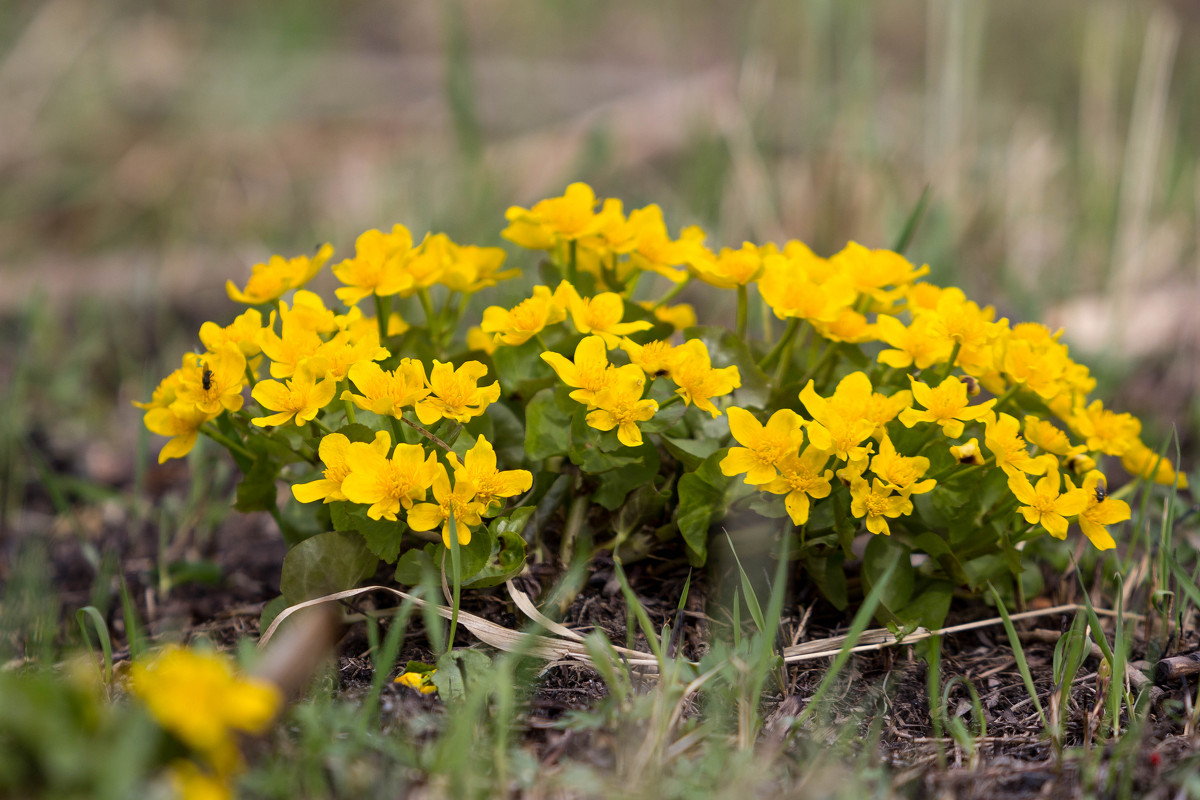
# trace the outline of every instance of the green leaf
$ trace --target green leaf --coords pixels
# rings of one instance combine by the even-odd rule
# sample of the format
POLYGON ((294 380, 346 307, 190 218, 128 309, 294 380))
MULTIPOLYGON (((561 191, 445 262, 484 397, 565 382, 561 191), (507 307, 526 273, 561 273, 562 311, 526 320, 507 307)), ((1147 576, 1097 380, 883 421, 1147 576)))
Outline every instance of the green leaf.
POLYGON ((402 534, 408 530, 406 523, 399 520, 391 521, 384 519, 374 520, 368 516, 366 507, 345 502, 329 503, 331 518, 335 530, 344 532, 357 531, 363 538, 368 549, 386 563, 394 563, 399 555, 402 542, 402 534))
POLYGON ((954 584, 948 581, 933 581, 902 608, 896 610, 896 614, 910 627, 920 626, 931 629, 937 629, 943 626, 951 602, 954 584))
POLYGON ((344 436, 350 441, 370 444, 374 441, 376 434, 375 430, 361 423, 352 423, 339 428, 336 432, 344 436))
POLYGON ((259 631, 266 631, 279 614, 290 605, 285 596, 281 595, 266 603, 261 613, 259 631))
POLYGON ((951 578, 956 583, 961 585, 968 583, 968 578, 961 564, 947 542, 935 532, 925 531, 913 538, 917 550, 922 551, 932 557, 951 578))
POLYGON ((285 556, 281 579, 281 589, 284 596, 292 604, 352 588, 375 571, 379 559, 368 550, 361 536, 353 533, 335 531, 320 534, 305 540, 293 547, 285 556))
POLYGON ((520 418, 503 402, 490 404, 484 417, 491 419, 493 430, 489 439, 497 456, 498 463, 510 468, 524 464, 526 460, 525 443, 525 428, 520 418))
POLYGON ((494 369, 502 388, 506 394, 519 393, 522 387, 530 382, 552 377, 554 373, 547 363, 539 357, 543 351, 540 343, 535 339, 531 339, 523 344, 515 346, 502 346, 497 348, 491 358, 494 369))
POLYGON ((806 571, 812 579, 823 596, 838 610, 844 610, 848 605, 848 587, 844 568, 845 556, 840 550, 832 550, 824 554, 810 553, 804 555, 803 562, 806 571))
POLYGON ((719 440, 711 438, 689 439, 668 437, 664 436, 662 440, 669 453, 681 463, 686 470, 693 471, 707 458, 713 454, 720 446, 719 440))
POLYGON ((634 489, 619 508, 613 520, 614 532, 620 537, 627 537, 652 517, 660 513, 671 494, 670 488, 658 489, 649 481, 634 489))
POLYGON ((914 571, 911 564, 911 551, 904 545, 888 536, 875 534, 868 543, 863 558, 863 573, 864 585, 869 589, 877 584, 884 574, 891 573, 891 579, 880 595, 880 605, 898 618, 899 611, 905 607, 912 598, 915 580, 914 571))
POLYGON ((473 588, 485 588, 497 585, 520 573, 525 566, 526 556, 525 542, 522 533, 535 509, 531 507, 524 507, 515 510, 509 517, 501 517, 492 521, 488 528, 489 537, 493 544, 488 561, 469 581, 464 581, 463 586, 473 588))
POLYGON ((659 473, 660 459, 657 449, 648 442, 644 442, 640 447, 627 450, 633 460, 628 467, 605 472, 600 477, 600 484, 592 496, 593 501, 609 510, 616 510, 622 506, 630 492, 639 487, 645 487, 653 490, 653 481, 659 473))
POLYGON ((707 556, 707 541, 710 527, 725 516, 727 506, 726 494, 734 480, 721 474, 719 464, 728 450, 723 449, 715 452, 706 459, 695 472, 687 473, 680 478, 678 493, 679 500, 676 523, 685 542, 699 564, 703 564, 707 556))
POLYGON ((395 579, 398 583, 414 586, 422 583, 425 573, 431 573, 435 574, 440 570, 432 554, 442 549, 440 545, 429 543, 423 548, 414 548, 407 551, 396 562, 395 579))
POLYGON ((235 507, 238 511, 246 512, 261 511, 270 511, 276 508, 276 481, 280 468, 279 462, 264 452, 257 451, 252 466, 237 487, 235 507))
POLYGON ((570 416, 559 409, 552 389, 544 389, 535 395, 525 409, 525 454, 530 461, 539 461, 554 456, 566 454, 570 445, 570 416))

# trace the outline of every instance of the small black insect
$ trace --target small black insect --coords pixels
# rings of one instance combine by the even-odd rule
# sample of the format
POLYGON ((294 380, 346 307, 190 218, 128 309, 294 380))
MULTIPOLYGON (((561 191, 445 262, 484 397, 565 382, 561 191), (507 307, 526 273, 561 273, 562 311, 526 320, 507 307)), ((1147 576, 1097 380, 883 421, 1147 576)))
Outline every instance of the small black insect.
POLYGON ((211 390, 213 373, 211 369, 206 366, 203 371, 202 376, 202 386, 205 391, 211 390))
POLYGON ((1103 483, 1097 482, 1095 489, 1095 495, 1098 503, 1103 502, 1107 496, 1107 492, 1106 487, 1103 483))

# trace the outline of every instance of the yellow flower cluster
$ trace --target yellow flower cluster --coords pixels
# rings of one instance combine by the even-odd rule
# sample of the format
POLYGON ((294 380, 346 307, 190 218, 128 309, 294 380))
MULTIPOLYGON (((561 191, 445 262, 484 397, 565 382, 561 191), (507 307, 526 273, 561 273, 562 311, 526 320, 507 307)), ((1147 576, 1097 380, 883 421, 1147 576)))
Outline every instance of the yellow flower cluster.
POLYGON ((149 659, 136 661, 132 666, 130 688, 162 728, 174 736, 198 756, 199 763, 182 759, 172 766, 172 781, 181 797, 231 797, 232 779, 243 767, 235 736, 240 733, 262 733, 278 711, 282 698, 277 688, 269 683, 238 676, 229 660, 216 653, 204 652, 178 647, 169 647, 149 659))

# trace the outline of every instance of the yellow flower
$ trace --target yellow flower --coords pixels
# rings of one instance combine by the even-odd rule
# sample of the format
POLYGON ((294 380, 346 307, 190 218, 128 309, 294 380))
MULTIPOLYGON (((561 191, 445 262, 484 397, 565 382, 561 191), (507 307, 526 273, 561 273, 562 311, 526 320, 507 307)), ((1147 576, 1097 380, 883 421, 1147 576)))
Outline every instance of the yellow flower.
POLYGON ((498 306, 492 306, 485 309, 482 320, 481 329, 486 333, 492 334, 497 344, 514 345, 523 344, 549 325, 556 324, 566 318, 565 306, 551 292, 547 286, 535 286, 531 297, 521 302, 511 310, 498 306))
MULTIPOLYGON (((294 293, 291 310, 286 312, 290 322, 304 329, 320 333, 330 333, 338 328, 337 315, 331 310, 327 308, 321 296, 311 291, 301 290, 294 293)), ((286 304, 281 304, 281 318, 284 314, 286 304)))
POLYGON ((234 322, 228 326, 222 327, 211 321, 203 323, 199 332, 199 338, 207 350, 215 352, 224 344, 228 342, 237 345, 247 359, 260 353, 259 336, 263 326, 261 313, 256 309, 249 309, 236 318, 234 322))
POLYGON ((1039 524, 1056 538, 1064 539, 1068 528, 1067 518, 1081 513, 1087 505, 1087 496, 1083 490, 1071 487, 1066 493, 1060 493, 1062 480, 1057 470, 1051 470, 1033 486, 1023 472, 1009 472, 1008 484, 1010 489, 1021 505, 1018 509, 1031 525, 1039 524))
MULTIPOLYGON (((1131 510, 1128 504, 1119 499, 1107 496, 1107 481, 1101 472, 1093 470, 1084 477, 1082 489, 1086 498, 1086 506, 1079 512, 1077 520, 1082 531, 1098 550, 1106 550, 1115 548, 1115 543, 1106 526, 1131 519, 1131 510)), ((1074 484, 1067 478, 1067 485, 1074 489, 1074 484)))
POLYGON ((180 384, 177 390, 178 403, 195 405, 198 410, 212 417, 218 416, 223 410, 237 412, 243 405, 242 389, 245 383, 245 358, 237 345, 227 342, 217 351, 198 356, 190 354, 183 356, 180 384))
POLYGON ((349 381, 363 394, 359 395, 346 390, 341 396, 343 400, 351 400, 357 407, 381 415, 401 416, 404 409, 423 401, 431 391, 425 377, 424 364, 416 359, 406 358, 401 360, 395 371, 385 371, 377 363, 370 361, 360 361, 351 366, 348 372, 349 381))
POLYGON ((415 501, 423 500, 437 473, 438 464, 435 453, 426 454, 421 445, 398 443, 390 459, 369 444, 356 442, 351 444, 344 454, 348 473, 341 483, 342 492, 350 502, 369 505, 368 516, 372 519, 396 520, 400 506, 410 509, 415 501))
POLYGON ((982 310, 976 303, 967 300, 962 291, 954 287, 948 287, 940 292, 935 310, 929 312, 929 336, 935 341, 946 345, 948 351, 958 344, 959 349, 955 364, 970 374, 978 376, 990 371, 993 366, 992 344, 1004 328, 1004 324, 993 322, 994 310, 989 307, 982 310))
POLYGON ((1025 439, 1031 444, 1046 452, 1065 457, 1083 452, 1087 449, 1083 445, 1072 446, 1069 439, 1065 433, 1051 423, 1032 415, 1026 415, 1024 419, 1024 425, 1023 430, 1025 439))
POLYGON ((388 358, 391 352, 379 345, 378 330, 364 332, 356 341, 349 331, 341 331, 320 346, 311 358, 301 362, 302 366, 312 361, 323 362, 330 376, 336 381, 340 381, 346 377, 350 369, 354 364, 365 361, 376 361, 388 358))
POLYGON ((922 371, 935 363, 944 361, 948 358, 951 347, 945 340, 933 338, 930 331, 932 318, 928 315, 919 314, 907 328, 897 317, 881 314, 876 318, 875 329, 879 338, 894 348, 881 351, 877 358, 879 362, 898 369, 904 369, 914 365, 922 371))
POLYGON ((595 409, 588 413, 586 420, 591 427, 601 431, 608 431, 617 428, 618 441, 627 447, 636 447, 642 445, 642 435, 637 423, 651 419, 658 410, 657 401, 641 398, 645 381, 642 370, 633 364, 614 369, 611 382, 596 394, 594 399, 595 409))
POLYGON ((143 422, 152 433, 172 438, 161 449, 158 458, 160 465, 170 458, 181 458, 187 455, 195 445, 199 430, 204 424, 215 417, 200 410, 193 404, 182 404, 176 403, 164 408, 160 407, 148 409, 143 422))
POLYGON ((929 468, 929 459, 924 457, 910 457, 899 455, 889 437, 885 433, 880 444, 880 451, 871 459, 870 468, 876 477, 881 479, 884 487, 899 492, 905 496, 924 493, 933 489, 937 482, 933 479, 921 480, 929 468))
POLYGON ((413 243, 411 234, 405 226, 396 224, 389 235, 375 229, 366 231, 356 239, 356 250, 354 258, 345 260, 333 267, 333 272, 345 286, 334 291, 338 298, 349 307, 370 295, 390 296, 413 287, 413 276, 404 270, 405 263, 413 256, 413 243))
POLYGON ((1044 473, 1043 463, 1029 455, 1027 445, 1020 435, 1020 424, 1016 418, 1006 413, 990 415, 986 421, 985 434, 985 445, 995 459, 995 463, 1011 477, 1019 472, 1040 475, 1044 473))
POLYGON ((654 340, 642 346, 629 339, 623 339, 620 346, 628 355, 632 363, 638 366, 649 376, 653 378, 670 375, 671 367, 674 357, 674 346, 664 340, 654 340))
POLYGON ((477 500, 484 506, 484 514, 489 513, 492 505, 499 504, 501 498, 512 497, 529 490, 532 485, 532 473, 524 469, 498 471, 496 455, 492 444, 485 438, 481 436, 472 448, 466 452, 464 463, 460 463, 457 455, 452 452, 447 454, 447 459, 455 471, 455 482, 465 479, 474 486, 477 500))
POLYGON ((426 672, 406 672, 395 678, 393 682, 415 690, 423 694, 432 694, 437 692, 437 688, 432 682, 431 677, 437 669, 426 672))
POLYGON ((1121 457, 1130 451, 1135 449, 1140 440, 1141 424, 1136 418, 1127 413, 1118 414, 1105 409, 1101 400, 1095 400, 1085 408, 1077 409, 1074 415, 1067 421, 1074 432, 1085 439, 1088 451, 1099 451, 1106 454, 1121 457))
POLYGON ((865 518, 867 529, 874 534, 890 535, 891 531, 887 519, 912 513, 912 504, 908 497, 902 494, 892 494, 892 490, 878 477, 869 486, 865 479, 859 478, 851 482, 851 513, 858 518, 865 518))
POLYGON ((1006 336, 1002 336, 1003 357, 1000 366, 1011 381, 1035 392, 1045 400, 1050 400, 1070 391, 1064 380, 1070 361, 1065 347, 1056 341, 1045 326, 1025 323, 1013 328, 1006 336))
POLYGON ((965 421, 980 420, 997 401, 992 399, 975 406, 970 406, 966 385, 956 377, 947 377, 937 388, 932 388, 910 376, 914 400, 926 408, 922 411, 912 407, 900 412, 899 419, 909 429, 919 422, 936 422, 948 438, 955 439, 962 435, 965 421))
POLYGON ((984 463, 977 438, 971 438, 965 444, 953 446, 949 448, 951 454, 960 464, 978 466, 984 463))
POLYGON ((656 319, 670 325, 677 331, 697 325, 697 318, 695 310, 690 304, 682 303, 671 306, 663 305, 657 305, 652 301, 641 301, 637 304, 647 311, 652 311, 656 319))
POLYGON ((432 486, 435 503, 421 503, 413 506, 407 515, 407 523, 413 531, 429 531, 442 524, 441 534, 445 547, 451 547, 450 532, 450 517, 454 518, 458 544, 465 545, 471 541, 471 527, 482 523, 481 515, 485 505, 477 500, 475 486, 460 473, 456 473, 454 487, 451 491, 450 478, 444 465, 436 462, 432 486))
POLYGON ((202 770, 195 762, 187 759, 177 759, 168 766, 168 780, 175 797, 179 800, 233 800, 233 790, 231 786, 231 775, 214 773, 202 770))
POLYGON ((563 196, 541 200, 528 210, 515 206, 508 209, 505 215, 510 225, 501 232, 501 236, 526 249, 550 250, 560 241, 569 241, 597 233, 602 227, 606 220, 595 212, 597 201, 593 190, 585 183, 577 182, 569 185, 563 196))
POLYGON ((552 367, 565 384, 576 389, 569 394, 572 399, 591 408, 595 407, 595 394, 610 384, 613 377, 607 357, 606 341, 600 336, 589 336, 580 341, 576 348, 573 361, 568 360, 560 354, 548 351, 541 354, 541 358, 552 367))
POLYGON ((635 332, 647 330, 654 326, 646 320, 621 323, 624 311, 624 302, 620 295, 613 292, 602 293, 592 298, 581 298, 572 288, 568 304, 568 309, 574 324, 579 333, 586 335, 593 334, 601 336, 609 348, 617 347, 622 337, 635 332))
POLYGON ((722 473, 730 477, 742 474, 746 475, 744 482, 750 486, 771 483, 778 475, 777 466, 785 457, 798 452, 803 440, 802 419, 791 409, 781 409, 773 413, 765 427, 749 411, 732 405, 727 410, 730 431, 736 441, 743 446, 731 448, 720 464, 722 473))
POLYGON ((1181 489, 1188 489, 1188 480, 1186 475, 1178 474, 1171 463, 1165 458, 1160 458, 1158 454, 1148 448, 1141 440, 1137 439, 1124 453, 1121 457, 1122 466, 1133 476, 1151 479, 1160 484, 1170 485, 1174 484, 1181 489))
POLYGON ((262 733, 273 718, 282 701, 279 691, 272 684, 236 675, 230 661, 215 653, 205 653, 178 647, 169 647, 150 658, 136 661, 132 666, 130 688, 160 725, 191 748, 201 753, 218 772, 227 772, 236 767, 239 758, 234 737, 235 732, 262 733))
POLYGON ((831 450, 840 458, 849 461, 861 461, 868 452, 860 445, 874 433, 878 425, 875 420, 866 416, 867 409, 872 403, 872 394, 870 381, 864 373, 857 372, 843 378, 830 399, 823 398, 815 393, 814 381, 810 380, 800 393, 799 398, 814 421, 807 426, 810 443, 821 449, 831 450))
MULTIPOLYGON (((292 485, 292 493, 300 503, 309 503, 321 500, 325 503, 348 500, 341 490, 342 483, 349 472, 346 455, 352 443, 344 434, 332 433, 321 438, 318 453, 325 467, 323 478, 309 483, 292 485)), ((385 459, 391 448, 390 433, 379 430, 370 446, 385 459)))
POLYGON ((829 458, 829 453, 810 445, 800 453, 789 453, 776 464, 780 475, 761 488, 774 494, 786 494, 785 507, 794 525, 804 525, 808 520, 810 508, 810 498, 819 499, 829 496, 831 489, 832 470, 823 469, 829 458))
POLYGON ((629 226, 635 230, 635 245, 630 255, 632 263, 640 269, 654 272, 663 276, 678 284, 687 278, 687 271, 677 268, 701 254, 704 234, 700 228, 694 226, 684 229, 679 240, 671 240, 663 220, 661 208, 654 204, 632 211, 629 216, 629 226))
POLYGON ((251 305, 266 303, 279 297, 287 291, 302 286, 316 274, 333 253, 333 247, 327 243, 320 247, 315 257, 303 256, 286 259, 278 255, 273 255, 266 264, 257 264, 252 267, 252 274, 244 290, 239 290, 231 280, 226 282, 227 293, 231 300, 251 305))
POLYGON ((493 336, 488 334, 479 326, 473 326, 468 329, 466 336, 466 342, 469 349, 480 351, 490 356, 495 353, 497 346, 496 342, 493 336))
POLYGON ((916 279, 930 272, 927 265, 915 269, 902 255, 886 250, 871 250, 851 241, 845 248, 830 259, 833 266, 849 276, 856 291, 873 299, 875 308, 882 310, 891 306, 916 279))
POLYGON ((681 396, 686 404, 693 404, 710 413, 714 418, 721 413, 712 402, 712 398, 727 395, 742 384, 737 365, 716 369, 712 368, 708 349, 700 339, 692 339, 675 348, 671 376, 678 388, 675 393, 681 396))
POLYGON ((703 281, 719 288, 727 289, 745 285, 757 279, 763 271, 763 254, 757 246, 746 241, 741 248, 736 250, 724 248, 715 256, 705 249, 700 249, 692 255, 689 265, 690 270, 703 281))
POLYGON ((499 247, 482 247, 471 245, 459 245, 451 243, 440 279, 441 283, 453 291, 472 293, 496 285, 498 282, 521 276, 521 270, 517 269, 501 270, 507 254, 499 247))
POLYGON ((322 369, 320 374, 306 366, 298 369, 292 379, 284 383, 272 380, 265 380, 257 383, 251 393, 253 399, 266 409, 278 412, 271 415, 253 418, 250 422, 261 427, 284 425, 294 419, 296 425, 301 426, 315 418, 319 411, 332 401, 336 390, 337 380, 322 369), (322 379, 317 383, 318 373, 322 379))
POLYGON ((482 414, 490 404, 497 401, 501 392, 498 380, 487 386, 479 387, 477 382, 489 372, 487 366, 478 361, 468 361, 455 370, 453 364, 434 360, 429 376, 430 395, 416 404, 415 412, 419 420, 426 425, 430 425, 444 418, 464 423, 482 414))
POLYGON ((841 272, 830 272, 828 262, 812 253, 805 245, 795 242, 786 247, 783 253, 767 255, 763 260, 763 272, 757 283, 763 298, 779 319, 794 318, 833 323, 838 320, 843 310, 850 308, 856 299, 856 292, 848 276, 841 272))
POLYGON ((289 309, 286 303, 281 302, 279 312, 282 334, 276 334, 273 329, 274 315, 272 315, 272 325, 262 329, 259 341, 262 351, 271 360, 270 373, 272 377, 278 379, 290 377, 304 360, 315 355, 324 342, 318 332, 307 324, 312 318, 306 313, 289 309))

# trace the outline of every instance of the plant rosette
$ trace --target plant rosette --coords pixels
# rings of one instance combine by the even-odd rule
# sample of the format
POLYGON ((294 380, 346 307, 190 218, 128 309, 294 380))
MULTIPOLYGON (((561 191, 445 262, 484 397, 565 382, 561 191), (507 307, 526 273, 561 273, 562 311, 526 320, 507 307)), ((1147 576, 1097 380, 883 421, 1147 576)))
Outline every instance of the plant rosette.
POLYGON ((710 535, 727 516, 791 539, 788 550, 835 606, 849 602, 844 566, 856 537, 869 536, 862 565, 865 584, 897 565, 879 615, 889 623, 938 625, 955 590, 1019 584, 1024 544, 1046 534, 1063 540, 1075 529, 1100 551, 1116 546, 1110 527, 1130 519, 1130 509, 1099 468, 1116 459, 1133 478, 1184 487, 1186 479, 1141 440, 1141 422, 1090 397, 1096 382, 1055 333, 1037 323, 1012 323, 953 288, 922 281, 929 270, 892 251, 850 244, 826 259, 796 240, 711 250, 698 226, 670 235, 658 205, 630 211, 578 183, 528 209, 511 207, 501 236, 526 251, 541 251, 540 282, 514 304, 487 304, 499 282, 518 277, 501 248, 458 244, 438 233, 417 242, 403 225, 358 236, 353 255, 331 266, 341 285, 334 305, 303 287, 332 257, 332 250, 255 265, 247 287, 227 286, 231 299, 252 306, 226 326, 207 321, 199 331, 204 352, 187 354, 142 407, 148 429, 167 438, 159 461, 186 456, 202 433, 226 448, 243 472, 235 507, 273 514, 290 546, 281 583, 288 603, 351 587, 387 561, 406 585, 457 565, 456 586, 493 586, 522 571, 529 545, 541 549, 547 524, 563 528, 563 554, 580 547, 616 550, 626 559, 679 546, 694 565, 706 562, 710 535), (733 305, 733 325, 698 324, 694 306, 672 303, 683 289, 710 319, 733 305), (283 481, 295 502, 277 506, 278 482, 283 481), (598 534, 580 537, 589 519, 598 534))

